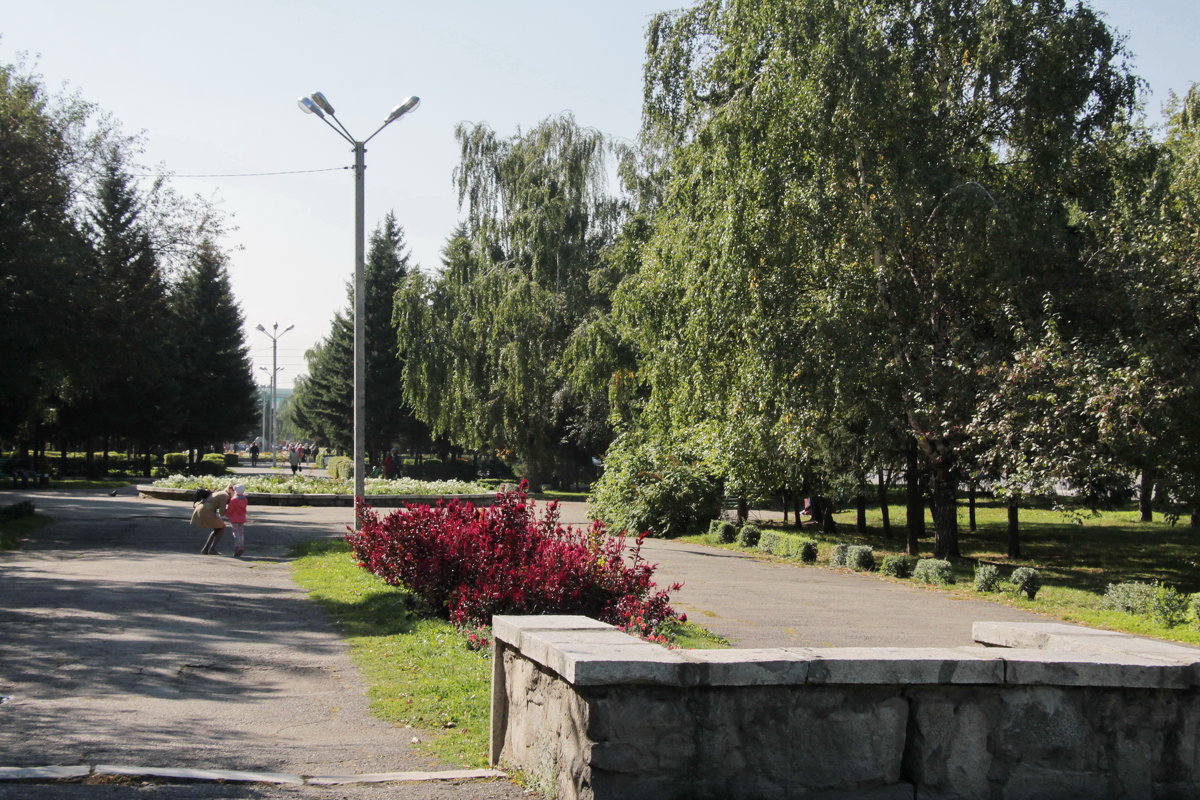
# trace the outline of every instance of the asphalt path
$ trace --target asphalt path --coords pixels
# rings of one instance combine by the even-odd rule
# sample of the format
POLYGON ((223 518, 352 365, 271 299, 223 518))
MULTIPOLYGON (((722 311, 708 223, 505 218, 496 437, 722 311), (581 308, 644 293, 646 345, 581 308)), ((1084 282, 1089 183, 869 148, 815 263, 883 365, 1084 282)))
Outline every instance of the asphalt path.
MULTIPOLYGON (((55 521, 37 531, 20 550, 0 554, 0 698, 0 767, 107 764, 162 768, 227 769, 310 775, 342 775, 453 768, 415 753, 410 743, 417 731, 396 727, 370 716, 364 684, 328 617, 291 581, 288 551, 295 542, 340 535, 349 519, 349 508, 251 508, 245 559, 232 559, 229 533, 219 545, 223 556, 201 556, 204 532, 189 526, 190 504, 141 499, 130 489, 113 498, 104 493, 34 492, 17 498, 5 491, 0 502, 29 498, 55 521)), ((425 798, 520 798, 528 795, 508 781, 440 782, 327 788, 227 784, 94 786, 0 783, 0 798, 184 797, 425 798)))
MULTIPOLYGON (((683 588, 672 594, 674 607, 687 613, 692 621, 725 638, 738 648, 791 647, 922 647, 973 645, 971 630, 974 621, 1048 621, 1043 617, 993 602, 955 597, 905 581, 891 581, 878 576, 770 560, 754 553, 647 538, 642 555, 659 566, 654 576, 659 587, 682 582, 683 588)), ((561 502, 561 521, 578 525, 589 521, 585 503, 561 502)))

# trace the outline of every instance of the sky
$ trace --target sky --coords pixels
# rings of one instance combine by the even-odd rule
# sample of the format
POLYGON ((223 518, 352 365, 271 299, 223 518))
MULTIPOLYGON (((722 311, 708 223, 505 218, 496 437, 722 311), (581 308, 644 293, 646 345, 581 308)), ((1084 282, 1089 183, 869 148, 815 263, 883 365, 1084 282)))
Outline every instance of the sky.
MULTIPOLYGON (((269 384, 273 342, 255 326, 293 328, 278 338, 279 386, 286 387, 305 370, 304 352, 327 335, 334 312, 347 306, 354 261, 354 181, 350 146, 315 117, 300 112, 296 98, 320 90, 355 137, 366 138, 409 94, 421 97, 421 106, 380 133, 367 147, 365 208, 368 233, 392 210, 405 231, 412 262, 430 272, 439 268, 441 247, 461 217, 451 176, 459 158, 453 130, 457 124, 483 122, 505 137, 562 111, 610 136, 633 140, 639 128, 644 31, 653 14, 682 5, 668 0, 608 0, 586 3, 563 0, 420 0, 366 0, 353 4, 320 0, 208 0, 202 3, 173 0, 21 0, 0 0, 0 64, 25 59, 51 91, 74 90, 118 119, 126 132, 144 134, 143 164, 175 173, 172 185, 182 194, 203 196, 228 215, 235 229, 223 244, 232 250, 229 274, 243 313, 257 380, 269 384), (282 175, 218 176, 304 170, 331 170, 282 175)), ((1093 0, 1112 26, 1127 36, 1135 71, 1148 82, 1147 112, 1156 121, 1170 89, 1180 94, 1200 78, 1200 0, 1093 0)))

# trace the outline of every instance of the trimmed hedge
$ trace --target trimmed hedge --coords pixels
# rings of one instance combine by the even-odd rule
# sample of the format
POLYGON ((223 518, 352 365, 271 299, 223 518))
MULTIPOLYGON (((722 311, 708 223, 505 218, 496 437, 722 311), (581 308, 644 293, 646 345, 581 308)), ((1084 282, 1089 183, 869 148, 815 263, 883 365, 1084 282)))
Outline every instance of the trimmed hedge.
POLYGON ((1041 582, 1040 575, 1036 569, 1025 567, 1018 567, 1011 575, 1010 581, 1017 590, 1025 594, 1030 600, 1034 599, 1042 584, 1041 582))
POLYGON ((755 525, 749 523, 742 526, 738 534, 738 543, 744 547, 756 547, 760 541, 761 535, 761 530, 755 525))
POLYGON ((974 577, 974 589, 979 592, 994 592, 999 591, 1001 578, 999 568, 991 564, 981 563, 976 566, 974 577))
POLYGON ((872 547, 864 545, 856 545, 848 548, 846 555, 846 566, 857 571, 871 571, 875 569, 876 563, 872 547))
POLYGON ((817 556, 817 541, 777 531, 762 531, 756 548, 761 551, 789 559, 797 559, 807 563, 815 563, 817 556))
POLYGON ((330 477, 340 479, 347 480, 353 478, 353 458, 342 456, 334 456, 326 459, 325 463, 325 467, 328 471, 330 477))
POLYGON ((850 545, 846 543, 840 543, 833 548, 829 563, 831 567, 843 567, 848 566, 848 554, 850 545))
POLYGON ((914 567, 916 560, 914 557, 906 555, 888 555, 883 558, 879 568, 880 573, 892 577, 903 579, 910 578, 913 574, 914 567))
POLYGON ((913 572, 913 580, 929 584, 942 585, 955 583, 953 568, 950 562, 946 560, 927 558, 918 560, 913 572))

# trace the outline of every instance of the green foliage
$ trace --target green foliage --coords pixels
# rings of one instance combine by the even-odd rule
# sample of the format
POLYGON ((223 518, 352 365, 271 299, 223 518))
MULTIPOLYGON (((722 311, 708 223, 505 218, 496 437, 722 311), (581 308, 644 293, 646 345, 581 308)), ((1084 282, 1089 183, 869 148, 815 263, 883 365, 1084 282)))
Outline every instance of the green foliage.
POLYGON ((232 452, 226 452, 224 455, 224 460, 226 468, 236 467, 240 465, 240 461, 238 453, 232 452))
POLYGON ((955 583, 952 564, 948 560, 924 558, 917 561, 913 571, 913 580, 922 583, 937 585, 945 585, 955 583))
POLYGON ((602 190, 609 163, 604 135, 580 126, 565 113, 505 139, 483 124, 462 124, 455 130, 462 156, 455 178, 466 219, 444 249, 445 267, 436 279, 413 274, 396 297, 397 343, 405 359, 404 397, 433 430, 472 450, 505 451, 526 465, 526 476, 534 486, 596 454, 608 440, 605 386, 588 386, 585 395, 571 385, 574 373, 603 374, 578 363, 598 354, 589 344, 602 344, 605 337, 574 336, 603 314, 607 298, 592 291, 592 277, 603 270, 602 249, 612 240, 622 208, 602 190))
POLYGON ((744 547, 756 547, 760 540, 762 534, 761 529, 757 526, 749 523, 742 526, 738 532, 737 537, 738 543, 744 547))
POLYGON ((1150 614, 1160 583, 1135 582, 1109 583, 1099 604, 1101 609, 1124 612, 1141 616, 1150 614))
POLYGON ((847 543, 839 543, 833 548, 829 563, 830 567, 843 567, 848 566, 849 551, 851 546, 847 543))
POLYGON ((895 578, 905 579, 912 576, 916 559, 910 556, 890 554, 883 557, 879 569, 880 573, 895 578))
POLYGON ((785 558, 801 560, 806 563, 815 563, 817 555, 817 544, 814 540, 801 538, 792 534, 776 531, 767 530, 762 532, 756 547, 761 551, 785 558))
POLYGON ((724 520, 719 520, 714 527, 710 529, 715 533, 717 541, 723 544, 733 544, 737 539, 738 531, 736 526, 732 523, 724 520))
POLYGON ((194 470, 197 475, 202 475, 221 476, 227 473, 225 457, 220 453, 208 453, 203 455, 199 462, 194 465, 194 470))
POLYGON ((810 539, 803 539, 800 543, 800 557, 803 562, 808 563, 815 563, 818 558, 818 544, 816 540, 810 539))
POLYGON ((648 532, 653 536, 674 537, 698 530, 705 519, 712 519, 720 512, 723 498, 719 482, 712 478, 704 461, 684 446, 660 443, 635 433, 626 433, 613 442, 606 459, 604 473, 594 485, 588 500, 591 512, 611 529, 628 531, 632 533, 648 532))
POLYGON ((164 467, 171 473, 180 473, 186 470, 188 466, 189 458, 188 453, 166 453, 163 457, 164 467))
MULTIPOLYGON (((334 494, 349 495, 353 490, 352 478, 319 477, 305 473, 295 476, 290 475, 239 477, 238 482, 243 483, 249 493, 295 494, 334 494)), ((366 478, 365 489, 367 495, 425 495, 494 494, 490 488, 479 483, 459 481, 426 481, 409 478, 392 479, 366 478)), ((153 482, 153 486, 164 488, 207 488, 213 490, 223 488, 231 482, 229 477, 173 475, 153 482)))
POLYGON ((1159 624, 1169 628, 1183 624, 1187 621, 1191 603, 1191 598, 1173 587, 1163 585, 1159 585, 1156 589, 1151 611, 1151 617, 1159 624))
POLYGON ((35 514, 35 509, 34 504, 30 501, 23 501, 17 503, 0 505, 0 522, 5 522, 20 519, 35 514))
POLYGON ((845 557, 845 566, 857 571, 871 571, 875 569, 876 563, 873 550, 870 546, 862 545, 853 545, 848 548, 845 557))
POLYGON ((1016 590, 1026 595, 1028 599, 1033 600, 1040 589, 1042 585, 1040 574, 1037 570, 1029 567, 1020 567, 1014 570, 1010 578, 1010 583, 1014 586, 1016 590))
POLYGON ((979 592, 994 592, 999 591, 1001 579, 999 568, 993 564, 979 563, 976 567, 974 575, 974 589, 979 592))
POLYGON ((332 478, 344 480, 348 480, 353 479, 353 459, 343 456, 333 456, 326 459, 326 463, 325 467, 332 478))

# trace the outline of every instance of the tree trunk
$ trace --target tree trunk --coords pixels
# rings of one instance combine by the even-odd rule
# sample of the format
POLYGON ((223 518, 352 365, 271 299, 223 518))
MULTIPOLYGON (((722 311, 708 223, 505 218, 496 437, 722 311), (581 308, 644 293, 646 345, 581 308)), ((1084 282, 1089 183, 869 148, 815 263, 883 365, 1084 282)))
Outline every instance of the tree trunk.
POLYGON ((1156 476, 1154 469, 1148 467, 1142 470, 1139 494, 1140 522, 1149 522, 1153 521, 1153 506, 1154 484, 1156 476))
POLYGON ((740 526, 745 524, 748 518, 748 501, 743 497, 739 497, 737 501, 737 506, 736 510, 737 516, 737 525, 740 526))
POLYGON ((820 503, 822 510, 822 532, 831 533, 836 531, 836 524, 833 518, 833 501, 828 498, 819 498, 818 502, 820 503))
POLYGON ((1008 499, 1007 513, 1008 525, 1008 558, 1015 559, 1021 558, 1019 534, 1019 498, 1015 495, 1010 495, 1008 499))
POLYGON ((783 512, 783 517, 782 522, 785 526, 788 522, 788 515, 789 511, 788 496, 786 492, 783 492, 781 496, 781 501, 783 512))
POLYGON ((866 514, 866 501, 865 492, 862 488, 856 495, 856 530, 861 534, 865 534, 867 529, 866 514))
POLYGON ((797 493, 793 495, 793 508, 795 524, 798 528, 802 526, 803 522, 801 518, 802 504, 802 493, 797 493))
POLYGON ((917 445, 915 439, 910 437, 906 455, 906 509, 907 543, 908 554, 914 556, 919 555, 919 539, 924 536, 924 507, 921 487, 917 445))
POLYGON ((976 503, 977 483, 971 480, 968 487, 968 497, 969 503, 968 507, 969 525, 969 532, 977 532, 976 511, 976 503))
POLYGON ((951 465, 944 463, 932 466, 931 477, 934 512, 935 536, 934 548, 935 556, 940 559, 957 558, 961 557, 959 550, 956 500, 957 486, 957 478, 951 465))
POLYGON ((890 522, 890 511, 888 503, 888 499, 887 482, 884 475, 884 471, 880 469, 878 475, 878 494, 880 507, 882 528, 884 537, 890 539, 893 537, 893 533, 890 522))

